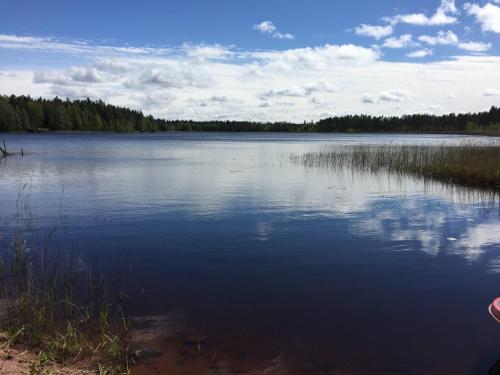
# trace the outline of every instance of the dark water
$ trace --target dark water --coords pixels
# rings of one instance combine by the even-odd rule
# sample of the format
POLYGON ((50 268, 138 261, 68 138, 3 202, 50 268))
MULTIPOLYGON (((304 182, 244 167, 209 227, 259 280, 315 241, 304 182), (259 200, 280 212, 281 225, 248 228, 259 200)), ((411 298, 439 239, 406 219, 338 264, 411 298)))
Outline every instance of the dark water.
POLYGON ((480 193, 424 184, 418 180, 307 168, 289 162, 289 154, 310 151, 331 143, 454 143, 464 141, 464 137, 428 136, 225 134, 191 134, 147 135, 5 135, 10 149, 24 148, 29 155, 0 160, 0 219, 7 224, 16 210, 16 197, 22 184, 29 184, 35 228, 61 227, 54 240, 81 253, 89 263, 98 260, 109 273, 127 264, 127 284, 137 296, 136 314, 178 314, 185 329, 202 332, 222 345, 237 347, 269 360, 292 344, 341 368, 364 368, 375 373, 485 373, 500 355, 500 327, 488 316, 487 305, 500 293, 500 224, 498 206, 486 206, 480 193))

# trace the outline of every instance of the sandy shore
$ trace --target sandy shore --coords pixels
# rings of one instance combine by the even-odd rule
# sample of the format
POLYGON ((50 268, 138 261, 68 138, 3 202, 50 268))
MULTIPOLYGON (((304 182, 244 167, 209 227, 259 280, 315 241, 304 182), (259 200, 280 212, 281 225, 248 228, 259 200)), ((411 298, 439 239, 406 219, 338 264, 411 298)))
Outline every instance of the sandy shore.
POLYGON ((38 359, 37 354, 27 351, 20 347, 15 347, 11 348, 0 348, 0 374, 5 375, 49 374, 54 375, 88 375, 95 374, 95 372, 88 369, 82 364, 70 366, 51 365, 45 366, 41 369, 37 367, 38 359))

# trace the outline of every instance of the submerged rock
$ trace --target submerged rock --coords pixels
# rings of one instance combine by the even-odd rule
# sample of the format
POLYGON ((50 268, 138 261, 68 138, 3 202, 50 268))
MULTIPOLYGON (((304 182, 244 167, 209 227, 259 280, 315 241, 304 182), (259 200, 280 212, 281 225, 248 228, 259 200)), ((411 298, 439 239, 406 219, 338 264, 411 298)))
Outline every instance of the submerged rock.
POLYGON ((135 362, 151 363, 163 354, 159 348, 151 347, 141 347, 143 348, 139 348, 133 349, 131 355, 135 362))
POLYGON ((155 340, 168 338, 176 334, 182 330, 183 323, 183 319, 181 314, 177 312, 173 312, 167 315, 147 316, 136 317, 132 318, 132 324, 130 333, 131 341, 135 343, 140 343, 149 342, 155 340))

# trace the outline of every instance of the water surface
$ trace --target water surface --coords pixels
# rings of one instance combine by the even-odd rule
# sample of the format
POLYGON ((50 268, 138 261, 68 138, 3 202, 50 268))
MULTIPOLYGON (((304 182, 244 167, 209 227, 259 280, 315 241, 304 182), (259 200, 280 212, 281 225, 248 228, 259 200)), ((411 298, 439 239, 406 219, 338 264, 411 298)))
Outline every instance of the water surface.
POLYGON ((135 315, 175 314, 182 332, 201 332, 219 346, 245 352, 248 357, 267 361, 285 353, 300 352, 339 369, 361 369, 367 373, 419 373, 452 374, 485 373, 500 354, 500 329, 487 314, 487 305, 500 293, 500 224, 498 207, 485 204, 481 193, 422 183, 419 179, 369 175, 347 170, 334 172, 323 168, 308 168, 290 162, 289 154, 316 150, 325 144, 390 143, 425 144, 453 144, 467 141, 488 142, 492 139, 453 136, 409 135, 233 134, 170 133, 166 134, 72 134, 4 135, 9 149, 25 149, 27 156, 0 159, 0 220, 7 224, 16 210, 16 195, 25 183, 30 190, 35 227, 41 231, 59 225, 54 244, 75 250, 89 263, 99 263, 110 274, 127 265, 127 284, 136 299, 135 315))

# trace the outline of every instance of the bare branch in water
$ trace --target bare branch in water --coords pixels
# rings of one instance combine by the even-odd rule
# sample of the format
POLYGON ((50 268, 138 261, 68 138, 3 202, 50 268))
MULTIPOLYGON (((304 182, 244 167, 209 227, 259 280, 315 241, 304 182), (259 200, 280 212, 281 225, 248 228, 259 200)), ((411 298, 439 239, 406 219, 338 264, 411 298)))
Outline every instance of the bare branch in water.
POLYGON ((7 151, 5 140, 3 140, 3 149, 0 145, 0 152, 2 153, 3 157, 5 157, 9 155, 9 153, 7 151))

